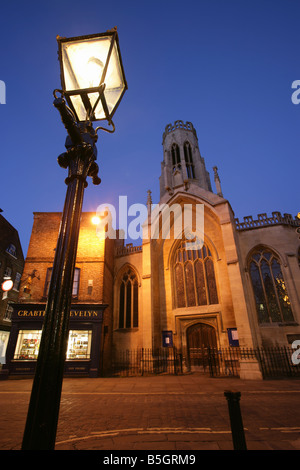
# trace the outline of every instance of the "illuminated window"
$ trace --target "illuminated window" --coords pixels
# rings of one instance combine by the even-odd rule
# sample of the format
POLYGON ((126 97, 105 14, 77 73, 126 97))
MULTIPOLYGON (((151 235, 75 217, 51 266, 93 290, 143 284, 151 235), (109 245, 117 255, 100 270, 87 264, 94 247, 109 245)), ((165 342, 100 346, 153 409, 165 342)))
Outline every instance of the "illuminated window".
POLYGON ((67 359, 70 360, 77 359, 75 360, 82 359, 90 359, 91 344, 92 332, 91 330, 70 330, 69 335, 67 353, 67 359))
POLYGON ((39 348, 41 337, 42 330, 20 330, 19 332, 17 344, 15 351, 14 359, 31 360, 36 360, 38 356, 39 348))
POLYGON ((174 275, 175 281, 176 303, 177 308, 187 307, 199 305, 218 304, 218 296, 214 270, 214 266, 211 253, 207 245, 195 241, 191 242, 184 240, 179 246, 175 255, 174 275))
POLYGON ((174 143, 172 146, 171 150, 172 160, 173 172, 181 168, 180 153, 179 147, 178 145, 174 143))
POLYGON ((262 248, 255 251, 252 255, 250 261, 249 270, 252 283, 259 323, 273 323, 294 321, 289 298, 285 282, 282 273, 280 263, 278 258, 271 250, 262 248))
MULTIPOLYGON (((21 360, 37 360, 38 356, 42 332, 42 330, 20 330, 15 351, 14 359, 21 360)), ((70 330, 69 334, 66 358, 69 360, 90 359, 92 330, 70 330)))
POLYGON ((133 270, 129 268, 124 274, 122 278, 120 286, 119 309, 119 328, 134 328, 138 327, 138 284, 137 277, 133 270))
POLYGON ((184 151, 185 161, 186 165, 187 175, 189 179, 193 179, 195 178, 195 174, 193 161, 192 156, 192 151, 191 146, 189 142, 185 142, 184 145, 184 151))
MULTIPOLYGON (((77 299, 79 291, 80 269, 79 268, 75 268, 74 275, 72 291, 72 297, 77 299)), ((48 268, 47 271, 45 283, 44 292, 44 297, 47 297, 48 295, 51 277, 52 272, 52 268, 48 268)))

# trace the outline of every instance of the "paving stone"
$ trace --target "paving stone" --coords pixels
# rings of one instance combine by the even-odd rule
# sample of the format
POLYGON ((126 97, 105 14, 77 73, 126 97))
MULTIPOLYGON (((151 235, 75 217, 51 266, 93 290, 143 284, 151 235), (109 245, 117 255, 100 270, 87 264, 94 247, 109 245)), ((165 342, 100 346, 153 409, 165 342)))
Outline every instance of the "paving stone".
MULTIPOLYGON (((241 408, 248 450, 300 450, 300 413, 298 404, 300 397, 299 380, 250 381, 227 379, 214 379, 195 374, 190 374, 185 376, 181 376, 80 379, 70 378, 64 380, 57 433, 57 449, 74 450, 124 450, 233 450, 227 401, 224 396, 224 390, 235 389, 241 391, 241 408), (195 432, 198 428, 209 428, 209 433, 195 432)), ((32 379, 14 380, 0 381, 0 450, 8 450, 21 448, 32 384, 32 379)))

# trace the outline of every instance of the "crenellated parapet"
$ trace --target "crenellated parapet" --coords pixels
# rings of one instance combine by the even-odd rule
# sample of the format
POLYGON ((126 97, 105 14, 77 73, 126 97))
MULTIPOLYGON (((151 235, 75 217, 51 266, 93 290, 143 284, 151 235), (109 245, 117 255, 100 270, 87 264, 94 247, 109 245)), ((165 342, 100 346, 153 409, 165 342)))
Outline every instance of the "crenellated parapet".
POLYGON ((252 216, 247 216, 243 218, 243 222, 240 222, 238 218, 235 218, 235 222, 237 230, 245 230, 263 227, 277 225, 289 225, 293 227, 300 227, 300 220, 298 217, 294 217, 290 214, 285 213, 283 215, 279 212, 272 212, 272 216, 268 217, 266 213, 258 214, 257 219, 254 220, 252 216))
POLYGON ((178 120, 173 124, 168 124, 165 128, 165 130, 163 134, 163 143, 164 141, 166 136, 170 133, 178 129, 182 129, 187 131, 191 131, 195 135, 196 139, 197 137, 196 131, 191 122, 186 122, 185 124, 182 120, 178 120))

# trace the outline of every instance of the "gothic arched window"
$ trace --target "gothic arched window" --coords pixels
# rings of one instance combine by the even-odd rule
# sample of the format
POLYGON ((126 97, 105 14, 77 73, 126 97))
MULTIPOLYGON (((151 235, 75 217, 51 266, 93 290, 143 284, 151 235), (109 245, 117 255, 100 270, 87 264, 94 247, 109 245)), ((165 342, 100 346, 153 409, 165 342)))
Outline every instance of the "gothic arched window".
POLYGON ((190 242, 184 239, 179 246, 175 254, 174 272, 175 284, 176 307, 179 308, 201 305, 218 304, 218 296, 214 270, 214 266, 211 253, 207 245, 201 244, 197 241, 190 242))
POLYGON ((252 255, 250 260, 249 269, 255 299, 258 318, 259 323, 286 322, 294 320, 290 302, 285 282, 282 273, 279 258, 269 248, 258 248, 252 255))
POLYGON ((180 153, 179 147, 178 145, 174 143, 172 146, 171 150, 172 160, 173 171, 174 171, 181 168, 180 153))
POLYGON ((186 141, 184 144, 184 154, 187 172, 187 175, 189 179, 193 179, 195 178, 195 174, 193 161, 192 156, 192 151, 190 143, 186 141))
POLYGON ((134 328, 138 327, 138 285, 137 276, 131 268, 128 268, 122 277, 120 286, 119 299, 119 328, 134 328))

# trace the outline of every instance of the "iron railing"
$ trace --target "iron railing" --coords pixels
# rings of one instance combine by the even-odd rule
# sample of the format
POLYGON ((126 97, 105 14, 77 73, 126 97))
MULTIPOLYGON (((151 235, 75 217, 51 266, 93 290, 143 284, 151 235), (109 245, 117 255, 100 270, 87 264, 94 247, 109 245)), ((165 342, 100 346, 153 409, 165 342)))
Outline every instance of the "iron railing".
MULTIPOLYGON (((187 369, 197 371, 215 377, 239 377, 242 363, 248 360, 257 362, 262 373, 263 379, 276 378, 300 378, 300 361, 293 360, 296 351, 289 347, 253 348, 227 347, 229 348, 203 348, 198 350, 193 350, 189 357, 184 361, 187 369)), ((126 350, 115 353, 112 363, 112 375, 119 376, 133 376, 155 374, 178 374, 183 373, 183 357, 180 351, 173 347, 171 348, 149 349, 143 348, 132 350, 126 350)))
POLYGON ((262 374, 264 378, 282 378, 286 377, 291 378, 300 378, 300 363, 299 359, 295 361, 296 357, 295 350, 289 347, 275 347, 273 348, 257 348, 257 354, 258 358, 261 368, 262 374))
POLYGON ((112 365, 112 374, 119 376, 133 376, 155 374, 175 374, 182 373, 182 357, 181 353, 177 351, 175 347, 170 348, 166 348, 152 349, 142 348, 134 350, 130 350, 120 351, 114 354, 112 365))
POLYGON ((264 379, 273 378, 300 378, 300 364, 294 363, 292 358, 295 351, 288 347, 256 348, 245 348, 234 347, 230 348, 220 348, 222 349, 207 348, 207 361, 209 368, 209 374, 213 377, 240 377, 240 369, 242 361, 251 360, 255 360, 259 364, 262 375, 264 379))

